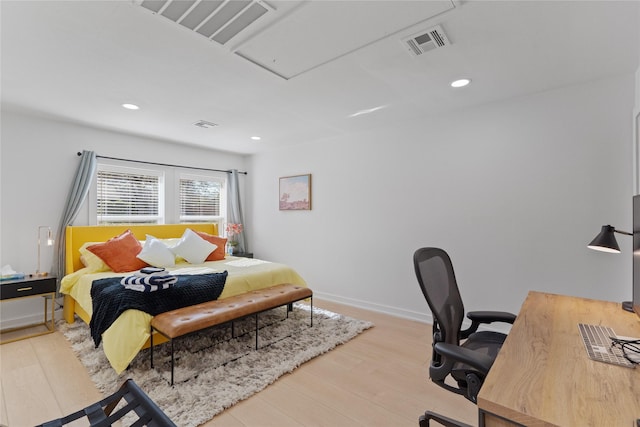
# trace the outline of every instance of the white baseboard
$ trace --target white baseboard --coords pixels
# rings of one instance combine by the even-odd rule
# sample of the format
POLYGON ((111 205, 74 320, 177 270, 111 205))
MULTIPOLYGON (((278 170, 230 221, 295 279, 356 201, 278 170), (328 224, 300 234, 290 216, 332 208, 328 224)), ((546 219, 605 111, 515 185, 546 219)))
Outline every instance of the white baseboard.
POLYGON ((332 294, 320 292, 314 292, 314 296, 328 301, 339 303, 355 307, 361 308, 394 316, 431 324, 433 320, 433 318, 427 306, 425 313, 422 313, 395 307, 374 303, 366 301, 339 296, 332 294))
MULTIPOLYGON (((413 320, 429 324, 433 324, 433 317, 427 306, 425 313, 421 313, 410 310, 369 302, 361 300, 344 297, 326 293, 314 291, 314 296, 320 299, 369 310, 407 319, 413 320)), ((480 330, 494 331, 507 334, 511 326, 503 323, 490 324, 481 325, 480 330)), ((472 322, 465 318, 462 327, 463 329, 468 328, 472 322)))
MULTIPOLYGON (((433 320, 432 314, 427 310, 423 313, 391 306, 336 295, 322 292, 314 292, 314 297, 321 299, 346 305, 369 310, 416 321, 423 323, 432 324, 433 320)), ((22 317, 10 319, 1 322, 0 329, 9 329, 42 322, 43 318, 43 312, 29 314, 22 317)), ((508 327, 500 327, 495 325, 492 327, 484 327, 483 329, 507 333, 509 329, 508 327)), ((63 319, 62 307, 58 306, 54 312, 56 321, 63 319)), ((468 327, 470 323, 466 318, 463 323, 463 327, 468 327)))
MULTIPOLYGON (((43 319, 44 314, 42 310, 38 311, 40 312, 35 312, 22 316, 4 320, 0 324, 0 329, 4 330, 7 329, 19 328, 24 326, 33 325, 39 324, 43 322, 44 318, 43 319)), ((62 307, 57 306, 54 312, 55 321, 61 320, 63 317, 63 312, 62 307)), ((47 320, 51 319, 50 318, 50 307, 47 311, 47 320)))

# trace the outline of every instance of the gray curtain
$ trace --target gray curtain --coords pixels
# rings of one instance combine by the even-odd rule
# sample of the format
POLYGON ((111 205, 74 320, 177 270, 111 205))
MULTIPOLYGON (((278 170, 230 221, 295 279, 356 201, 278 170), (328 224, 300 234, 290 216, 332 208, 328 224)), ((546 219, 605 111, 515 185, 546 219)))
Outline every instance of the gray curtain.
POLYGON ((65 274, 65 235, 66 227, 72 223, 77 215, 88 194, 95 173, 97 162, 95 152, 84 150, 81 155, 81 159, 66 203, 56 237, 57 245, 57 269, 56 269, 58 280, 65 274))
POLYGON ((238 223, 243 225, 243 232, 239 235, 238 242, 239 252, 248 252, 248 249, 246 239, 246 233, 247 229, 243 217, 240 198, 238 177, 239 173, 236 169, 230 170, 229 182, 228 201, 228 217, 227 219, 228 223, 238 223))

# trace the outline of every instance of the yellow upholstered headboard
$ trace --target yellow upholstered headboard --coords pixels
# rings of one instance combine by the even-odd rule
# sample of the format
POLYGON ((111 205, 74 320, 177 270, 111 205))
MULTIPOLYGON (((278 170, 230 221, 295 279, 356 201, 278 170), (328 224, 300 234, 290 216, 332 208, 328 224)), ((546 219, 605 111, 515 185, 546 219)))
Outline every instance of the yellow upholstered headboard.
POLYGON ((87 242, 104 242, 120 234, 128 229, 131 230, 138 240, 146 240, 146 233, 160 239, 175 238, 181 237, 186 228, 190 228, 195 231, 199 231, 214 235, 218 235, 218 226, 214 223, 184 223, 185 224, 143 225, 120 225, 98 226, 69 226, 66 228, 65 241, 65 270, 67 275, 84 267, 80 259, 80 254, 79 250, 82 245, 87 242))

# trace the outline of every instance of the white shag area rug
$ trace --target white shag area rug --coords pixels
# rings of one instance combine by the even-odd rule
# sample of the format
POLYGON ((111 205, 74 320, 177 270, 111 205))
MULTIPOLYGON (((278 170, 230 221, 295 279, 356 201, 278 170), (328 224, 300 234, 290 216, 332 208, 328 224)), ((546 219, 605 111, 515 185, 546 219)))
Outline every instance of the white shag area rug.
MULTIPOLYGON (((126 371, 118 376, 108 362, 101 346, 96 349, 90 336, 89 327, 80 320, 71 325, 63 321, 56 325, 71 343, 74 351, 88 371, 91 378, 105 396, 115 392, 126 379, 132 378, 179 427, 197 426, 209 420, 222 411, 262 390, 286 373, 290 373, 300 365, 348 341, 374 324, 317 308, 313 308, 313 327, 310 327, 309 305, 295 303, 294 310, 287 315, 284 306, 259 315, 259 350, 255 350, 255 318, 248 318, 235 324, 235 338, 231 338, 231 325, 224 325, 175 340, 175 371, 174 386, 170 387, 170 343, 154 347, 154 369, 150 368, 149 348, 139 353, 126 371)), ((130 425, 136 418, 125 418, 124 425, 130 425)))

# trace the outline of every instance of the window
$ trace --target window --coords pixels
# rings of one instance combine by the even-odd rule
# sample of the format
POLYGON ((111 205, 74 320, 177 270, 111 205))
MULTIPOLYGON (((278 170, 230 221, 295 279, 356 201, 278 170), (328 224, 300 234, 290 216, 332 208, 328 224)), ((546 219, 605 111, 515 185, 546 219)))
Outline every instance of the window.
POLYGON ((98 166, 96 185, 97 183, 96 195, 97 203, 96 207, 97 221, 98 225, 115 224, 132 224, 139 223, 158 224, 164 222, 164 174, 159 171, 147 170, 102 164, 98 166))
POLYGON ((221 217, 221 205, 223 185, 223 181, 214 177, 189 175, 182 174, 179 178, 179 190, 178 190, 180 205, 179 222, 213 222, 218 221, 221 217))
POLYGON ((213 171, 198 171, 196 175, 185 168, 159 165, 129 166, 131 163, 109 159, 99 161, 96 175, 90 195, 89 212, 90 223, 99 225, 118 224, 153 224, 199 222, 211 222, 221 224, 225 223, 226 209, 226 173, 213 171))

